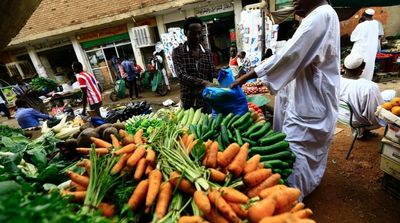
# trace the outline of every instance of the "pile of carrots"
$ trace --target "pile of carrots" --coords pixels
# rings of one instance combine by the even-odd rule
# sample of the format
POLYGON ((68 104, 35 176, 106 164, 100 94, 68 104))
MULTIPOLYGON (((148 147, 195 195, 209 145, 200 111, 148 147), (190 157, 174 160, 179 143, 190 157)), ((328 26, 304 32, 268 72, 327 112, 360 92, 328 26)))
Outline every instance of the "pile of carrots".
MULTIPOLYGON (((249 143, 241 145, 232 142, 224 151, 219 151, 220 146, 217 141, 210 141, 204 142, 205 154, 200 162, 209 174, 210 189, 206 192, 196 188, 192 182, 185 178, 183 174, 173 170, 167 174, 157 166, 157 153, 151 147, 143 136, 142 128, 133 135, 127 134, 124 130, 120 130, 118 138, 111 134, 111 143, 97 138, 91 138, 96 147, 95 151, 99 155, 112 154, 120 158, 111 170, 111 174, 126 176, 133 172, 133 180, 138 183, 126 204, 134 212, 144 210, 146 214, 151 214, 157 219, 161 219, 167 215, 175 190, 192 198, 197 208, 201 211, 200 215, 191 216, 187 215, 181 216, 178 222, 183 223, 212 222, 210 223, 239 222, 246 220, 252 223, 282 223, 286 222, 303 223, 311 223, 315 221, 309 219, 312 214, 311 210, 305 208, 304 204, 298 202, 301 192, 297 189, 283 185, 279 174, 273 174, 271 170, 264 167, 260 160, 260 155, 249 156, 249 143), (241 179, 242 183, 237 187, 221 186, 231 177, 235 179, 241 179)), ((89 159, 82 159, 77 165, 85 168, 85 173, 81 175, 67 170, 67 175, 71 181, 70 188, 61 193, 68 195, 73 195, 76 203, 84 200, 90 177, 90 163, 89 159)), ((177 139, 179 143, 189 154, 198 142, 193 135, 183 134, 177 139)), ((101 203, 98 207, 107 218, 115 214, 114 205, 107 203, 101 203)), ((89 154, 91 148, 77 148, 77 151, 83 154, 89 154)))

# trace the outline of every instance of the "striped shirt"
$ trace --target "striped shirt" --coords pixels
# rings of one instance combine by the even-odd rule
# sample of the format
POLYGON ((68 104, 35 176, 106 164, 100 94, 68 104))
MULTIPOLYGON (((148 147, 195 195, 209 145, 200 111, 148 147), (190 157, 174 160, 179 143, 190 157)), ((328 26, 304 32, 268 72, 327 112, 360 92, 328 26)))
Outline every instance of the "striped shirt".
POLYGON ((87 99, 90 105, 96 104, 101 102, 102 100, 100 89, 99 89, 97 80, 95 79, 94 75, 84 71, 82 71, 77 75, 77 79, 81 88, 86 88, 87 90, 87 99))

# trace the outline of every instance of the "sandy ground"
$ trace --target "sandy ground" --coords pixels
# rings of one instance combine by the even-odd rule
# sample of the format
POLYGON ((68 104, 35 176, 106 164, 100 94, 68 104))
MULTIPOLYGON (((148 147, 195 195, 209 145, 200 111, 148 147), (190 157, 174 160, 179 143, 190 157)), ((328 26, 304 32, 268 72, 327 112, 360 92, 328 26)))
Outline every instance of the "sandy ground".
MULTIPOLYGON (((345 160, 345 156, 349 148, 352 139, 350 130, 347 126, 339 125, 342 131, 336 135, 333 143, 330 148, 328 164, 325 174, 320 186, 308 197, 304 201, 308 207, 312 209, 315 215, 313 217, 317 222, 326 223, 389 223, 400 222, 400 201, 392 197, 381 189, 381 184, 383 173, 379 168, 380 160, 380 141, 383 136, 383 128, 378 130, 379 136, 368 141, 357 141, 355 147, 349 160, 345 160)), ((142 98, 138 100, 145 100, 149 102, 156 108, 162 107, 162 102, 169 99, 179 103, 179 85, 173 85, 172 91, 167 95, 163 97, 149 91, 141 93, 142 98)), ((379 84, 381 90, 390 89, 396 89, 400 96, 400 84, 391 82, 384 84, 379 84)), ((126 98, 114 103, 109 100, 107 91, 104 95, 104 105, 122 105, 130 100, 126 98)), ((1 123, 16 127, 18 126, 15 120, 8 120, 4 117, 0 118, 1 123)))

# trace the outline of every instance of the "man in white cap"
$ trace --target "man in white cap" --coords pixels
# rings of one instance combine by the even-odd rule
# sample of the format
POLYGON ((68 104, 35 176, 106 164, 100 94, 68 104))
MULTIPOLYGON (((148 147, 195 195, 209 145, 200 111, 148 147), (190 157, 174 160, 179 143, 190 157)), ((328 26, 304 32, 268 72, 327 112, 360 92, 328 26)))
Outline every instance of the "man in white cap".
MULTIPOLYGON (((362 56, 352 53, 346 57, 344 61, 345 73, 341 78, 340 87, 340 100, 347 102, 352 106, 354 114, 354 118, 353 122, 363 125, 368 125, 368 128, 363 129, 359 138, 367 138, 374 135, 369 131, 378 128, 386 124, 376 116, 375 112, 378 106, 384 103, 384 101, 380 93, 378 85, 372 81, 360 78, 360 76, 365 68, 366 64, 362 56)), ((339 113, 339 117, 349 115, 344 113, 340 108, 339 113)))
POLYGON ((366 65, 361 77, 368 80, 372 80, 374 72, 376 55, 379 47, 379 35, 380 31, 379 24, 376 20, 373 20, 373 16, 376 12, 372 9, 368 9, 364 12, 363 17, 366 20, 357 25, 357 26, 351 35, 351 40, 354 44, 352 49, 352 53, 357 54, 362 56, 366 65))

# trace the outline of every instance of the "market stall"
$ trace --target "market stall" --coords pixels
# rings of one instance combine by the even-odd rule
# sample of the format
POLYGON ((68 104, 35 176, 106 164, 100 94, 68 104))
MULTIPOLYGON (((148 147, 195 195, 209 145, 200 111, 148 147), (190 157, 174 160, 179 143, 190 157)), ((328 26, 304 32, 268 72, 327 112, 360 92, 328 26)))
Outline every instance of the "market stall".
POLYGON ((313 212, 297 201, 301 191, 284 185, 290 172, 295 157, 285 139, 285 134, 270 130, 271 125, 262 118, 262 114, 255 109, 242 115, 229 114, 225 115, 219 114, 214 119, 198 110, 163 109, 151 114, 134 116, 123 123, 118 121, 95 127, 79 118, 68 121, 65 117, 61 122, 51 128, 44 126, 40 137, 34 140, 27 138, 22 131, 1 126, 2 130, 0 142, 1 149, 0 188, 0 220, 8 222, 16 222, 31 219, 36 221, 69 222, 204 222, 238 222, 242 221, 255 222, 315 222, 308 219, 313 212))

